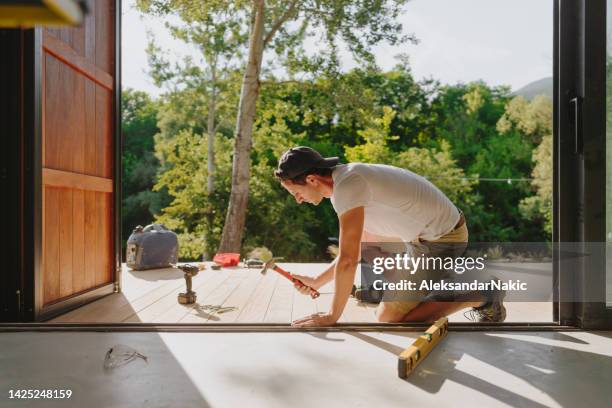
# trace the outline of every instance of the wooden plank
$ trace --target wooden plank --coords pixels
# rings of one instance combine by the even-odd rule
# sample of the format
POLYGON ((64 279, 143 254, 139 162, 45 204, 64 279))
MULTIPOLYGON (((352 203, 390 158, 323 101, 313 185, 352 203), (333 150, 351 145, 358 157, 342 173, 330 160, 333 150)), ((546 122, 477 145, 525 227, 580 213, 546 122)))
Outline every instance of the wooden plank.
MULTIPOLYGON (((186 288, 185 287, 184 273, 178 269, 172 268, 166 268, 153 270, 135 271, 127 269, 124 263, 124 276, 123 283, 129 291, 125 293, 131 303, 143 297, 140 288, 144 281, 163 281, 172 282, 173 285, 178 285, 179 289, 184 292, 186 288), (132 284, 128 283, 131 278, 132 284)), ((201 272, 193 278, 193 288, 199 287, 207 282, 211 277, 207 270, 201 272)))
POLYGON ((95 131, 96 155, 95 159, 96 163, 96 171, 95 175, 106 178, 112 178, 112 156, 111 152, 112 146, 112 104, 111 93, 96 85, 95 94, 96 99, 95 106, 95 131))
POLYGON ((84 191, 80 190, 73 190, 72 194, 73 196, 72 219, 73 233, 72 231, 73 247, 73 289, 75 293, 81 292, 87 288, 85 281, 85 196, 84 191))
POLYGON ((105 282, 105 276, 106 274, 104 269, 105 263, 105 238, 103 235, 106 219, 104 211, 104 200, 103 193, 95 192, 95 248, 96 257, 95 260, 95 285, 97 286, 105 282))
MULTIPOLYGON (((96 157, 86 157, 86 149, 90 139, 89 134, 95 134, 96 123, 90 112, 94 107, 95 101, 94 90, 90 81, 72 71, 53 57, 47 56, 46 60, 45 87, 44 129, 43 144, 44 167, 70 172, 85 173, 87 161, 96 157), (65 102, 70 99, 70 103, 65 102)), ((112 131, 108 136, 112 135, 112 131)))
POLYGON ((59 295, 61 299, 72 294, 73 294, 73 282, 72 278, 73 272, 73 238, 72 201, 73 197, 72 190, 61 189, 59 192, 59 240, 60 250, 59 254, 60 260, 59 264, 60 268, 60 282, 59 295))
POLYGON ((66 111, 66 103, 59 103, 59 101, 65 100, 62 90, 68 87, 65 76, 63 75, 61 63, 50 55, 44 56, 45 66, 45 71, 43 75, 45 84, 44 95, 43 120, 45 125, 43 129, 43 156, 44 166, 61 168, 62 159, 66 156, 62 151, 62 141, 61 136, 64 131, 64 119, 68 114, 66 111))
POLYGON ((73 36, 72 40, 73 40, 71 45, 74 50, 79 56, 84 57, 85 49, 85 41, 86 29, 85 24, 87 23, 87 19, 84 19, 82 23, 78 26, 72 28, 73 36))
POLYGON ((159 300, 167 296, 174 296, 175 298, 180 291, 184 291, 185 283, 180 272, 181 277, 168 280, 155 281, 152 285, 146 286, 147 292, 134 299, 127 299, 126 296, 121 296, 121 299, 117 299, 109 305, 104 306, 100 305, 96 309, 91 311, 88 317, 88 321, 95 322, 122 322, 135 316, 140 312, 159 300))
POLYGON ((166 297, 173 297, 176 299, 178 293, 185 291, 185 282, 183 277, 163 282, 161 286, 155 288, 139 298, 133 300, 119 308, 117 310, 112 316, 112 321, 119 322, 125 321, 130 318, 137 315, 144 310, 159 300, 166 297))
POLYGON ((103 283, 113 282, 115 274, 114 267, 114 237, 112 233, 113 229, 113 215, 112 194, 104 193, 96 193, 98 194, 102 194, 103 210, 103 226, 102 230, 103 244, 103 270, 104 272, 103 283))
MULTIPOLYGON (((113 70, 106 70, 97 65, 92 63, 89 59, 78 54, 71 46, 61 39, 59 39, 50 34, 43 35, 43 47, 46 52, 73 70, 86 77, 103 87, 109 90, 113 90, 114 86, 113 76, 110 74, 113 70)), ((100 44, 96 42, 96 48, 100 44)), ((70 30, 61 30, 65 32, 70 30)), ((104 43, 106 39, 101 42, 104 43)))
MULTIPOLYGON (((98 68, 108 73, 113 72, 114 64, 114 20, 112 17, 114 14, 114 5, 112 0, 96 0, 95 5, 96 26, 95 35, 96 50, 95 63, 98 68)), ((116 12, 122 12, 120 10, 116 12)))
POLYGON ((96 112, 95 106, 96 102, 95 92, 96 85, 90 81, 86 81, 85 86, 85 96, 84 111, 86 128, 82 136, 85 142, 84 155, 84 173, 90 175, 96 175, 96 112))
POLYGON ((47 77, 49 74, 47 71, 47 59, 44 55, 41 59, 41 118, 42 116, 41 123, 41 165, 43 168, 47 166, 47 151, 46 147, 47 131, 47 118, 46 120, 47 112, 47 100, 48 84, 47 77))
POLYGON ((348 301, 344 311, 339 321, 341 322, 354 323, 362 323, 366 322, 371 323, 376 322, 375 309, 376 311, 376 305, 359 302, 354 298, 350 297, 348 301))
MULTIPOLYGON (((198 293, 198 305, 214 304, 224 307, 238 307, 235 311, 219 314, 210 313, 205 310, 199 312, 196 308, 178 304, 177 294, 186 290, 182 272, 170 268, 145 271, 133 271, 124 266, 122 282, 123 292, 106 297, 53 320, 55 322, 116 322, 213 323, 219 322, 228 323, 239 321, 238 317, 243 314, 241 322, 252 322, 289 323, 294 320, 317 312, 316 302, 309 297, 298 293, 289 282, 275 274, 271 280, 269 276, 262 276, 258 270, 239 269, 215 271, 206 269, 193 279, 194 290, 198 293), (269 297, 269 303, 261 302, 261 298, 269 297)), ((375 322, 374 311, 377 305, 369 304, 359 304, 351 297, 340 322, 375 322)), ((325 296, 327 300, 320 305, 321 310, 327 313, 333 294, 328 292, 325 296)), ((297 271, 301 267, 294 267, 297 271)))
MULTIPOLYGON (((128 269, 124 263, 122 284, 124 297, 131 303, 135 302, 145 296, 149 296, 150 289, 159 286, 163 286, 168 284, 175 285, 185 285, 182 271, 174 268, 166 268, 141 271, 136 271, 128 269)), ((199 282, 198 278, 201 279, 201 275, 197 275, 193 282, 199 282)))
POLYGON ((43 184, 50 186, 91 191, 108 193, 113 192, 113 180, 111 179, 70 172, 48 168, 43 168, 43 184))
POLYGON ((173 323, 178 322, 193 309, 201 305, 200 299, 205 299, 210 295, 227 280, 230 279, 230 274, 222 270, 220 271, 209 271, 209 278, 204 283, 200 283, 197 287, 193 284, 193 289, 196 293, 198 298, 196 303, 192 304, 180 304, 177 299, 178 293, 168 296, 155 303, 162 303, 165 307, 165 311, 152 319, 152 322, 167 323, 173 323))
POLYGON ((238 288, 248 275, 249 270, 241 269, 229 271, 229 277, 211 293, 205 296, 198 294, 196 307, 190 309, 186 315, 179 319, 178 323, 195 323, 218 322, 223 313, 218 314, 213 311, 207 310, 204 306, 222 306, 228 297, 238 288))
POLYGON ((60 249, 59 228, 59 190, 52 188, 44 188, 45 200, 45 206, 44 210, 45 214, 45 234, 43 239, 45 250, 44 249, 45 256, 43 259, 44 266, 42 275, 43 293, 43 304, 47 304, 58 298, 60 293, 59 286, 60 277, 59 272, 60 249))
POLYGON ((293 303, 291 320, 293 321, 313 314, 317 312, 316 305, 316 300, 314 300, 309 296, 303 295, 295 290, 293 297, 293 303))
POLYGON ((76 75, 74 78, 74 92, 71 96, 72 99, 71 104, 77 111, 68 127, 72 135, 72 141, 70 153, 72 160, 70 170, 80 174, 84 173, 85 165, 85 144, 86 138, 84 137, 86 132, 85 113, 85 84, 90 81, 83 77, 76 75))
POLYGON ((59 37, 60 40, 66 44, 70 46, 72 43, 72 29, 70 28, 61 28, 59 31, 60 36, 59 37))
POLYGON ((273 323, 288 323, 291 321, 292 313, 293 295, 297 291, 289 280, 282 278, 277 280, 271 300, 268 309, 264 318, 264 322, 273 323))
POLYGON ((217 314, 218 322, 229 323, 236 321, 242 311, 250 300, 257 287, 263 278, 263 275, 258 272, 260 271, 251 269, 245 279, 243 279, 238 288, 229 295, 222 304, 223 307, 233 307, 237 309, 221 314, 217 314))
POLYGON ((125 271, 123 276, 127 278, 124 279, 123 292, 107 296, 57 318, 53 321, 70 322, 112 322, 116 323, 121 322, 120 315, 115 315, 115 312, 120 310, 125 306, 131 308, 131 304, 141 298, 146 296, 152 291, 160 287, 176 283, 180 274, 170 269, 159 269, 161 270, 145 271, 151 274, 151 277, 146 279, 138 279, 130 278, 131 271, 125 271), (130 280, 137 281, 137 285, 130 285, 125 283, 126 280, 130 280), (170 275, 171 280, 163 280, 162 274, 166 276, 170 275))
POLYGON ((85 48, 84 57, 93 64, 95 64, 95 39, 96 21, 96 17, 94 13, 90 11, 85 17, 85 48))
MULTIPOLYGON (((130 317, 123 322, 147 322, 162 321, 173 322, 170 317, 163 316, 169 314, 175 316, 176 320, 185 314, 185 305, 180 305, 177 299, 178 291, 177 293, 169 294, 152 302, 151 304, 130 317)), ((210 286, 215 287, 221 283, 222 279, 228 277, 216 271, 206 270, 205 273, 200 272, 195 278, 192 287, 194 291, 199 294, 203 288, 210 286)), ((184 287, 181 291, 185 291, 184 287)))
POLYGON ((259 283, 256 289, 253 293, 249 301, 245 306, 237 318, 235 322, 246 323, 258 323, 263 322, 266 313, 271 300, 274 288, 278 279, 282 277, 274 271, 268 271, 267 273, 259 283))
POLYGON ((97 235, 96 226, 97 221, 96 206, 96 199, 95 201, 96 192, 90 191, 85 191, 85 200, 84 239, 84 245, 85 249, 84 256, 84 283, 86 288, 90 288, 96 286, 96 279, 95 275, 97 259, 96 246, 97 235))

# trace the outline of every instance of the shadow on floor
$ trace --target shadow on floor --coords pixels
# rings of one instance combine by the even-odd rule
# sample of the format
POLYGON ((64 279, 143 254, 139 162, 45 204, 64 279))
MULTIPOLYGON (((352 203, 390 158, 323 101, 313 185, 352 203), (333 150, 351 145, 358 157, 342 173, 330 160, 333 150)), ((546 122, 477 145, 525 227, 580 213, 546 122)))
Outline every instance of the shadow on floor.
MULTIPOLYGON (((591 343, 569 333, 550 332, 528 333, 479 333, 450 333, 405 381, 429 393, 438 393, 446 381, 451 381, 473 389, 512 406, 546 406, 513 391, 506 381, 513 376, 513 382, 519 379, 538 389, 563 406, 610 407, 612 403, 612 392, 604 375, 612 371, 612 356, 584 350, 591 343), (466 371, 459 366, 463 360, 477 360, 478 365, 488 366, 486 372, 500 374, 487 378, 466 371)), ((403 349, 366 333, 348 333, 353 336, 398 356, 403 349)), ((388 334, 407 337, 406 348, 411 344, 415 334, 392 332, 388 334)), ((589 334, 594 338, 611 338, 611 333, 589 334)))
POLYGON ((48 407, 188 407, 206 408, 212 406, 204 397, 192 377, 184 368, 185 360, 179 360, 158 333, 91 333, 73 332, 69 333, 3 333, 0 337, 0 390, 0 407, 29 407, 38 405, 48 407), (41 404, 33 404, 31 400, 11 400, 6 397, 11 389, 35 389, 72 390, 71 399, 36 401, 41 404), (104 369, 105 353, 116 344, 124 344, 147 356, 147 362, 139 358, 115 369, 104 369))

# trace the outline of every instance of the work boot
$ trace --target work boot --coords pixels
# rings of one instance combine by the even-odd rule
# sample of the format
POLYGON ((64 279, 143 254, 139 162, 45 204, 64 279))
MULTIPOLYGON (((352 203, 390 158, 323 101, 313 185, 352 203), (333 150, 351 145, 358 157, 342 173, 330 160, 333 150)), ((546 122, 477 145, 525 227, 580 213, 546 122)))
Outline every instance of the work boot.
POLYGON ((354 296, 357 301, 367 303, 372 303, 376 304, 381 302, 383 295, 383 291, 373 289, 372 287, 357 287, 354 284, 350 295, 354 296))
MULTIPOLYGON (((487 302, 481 306, 473 308, 470 310, 465 312, 464 316, 470 320, 480 322, 490 323, 495 322, 504 322, 506 317, 506 307, 502 304, 506 294, 506 290, 492 290, 490 291, 483 292, 487 298, 487 302)), ((500 279, 494 278, 495 281, 500 279)))

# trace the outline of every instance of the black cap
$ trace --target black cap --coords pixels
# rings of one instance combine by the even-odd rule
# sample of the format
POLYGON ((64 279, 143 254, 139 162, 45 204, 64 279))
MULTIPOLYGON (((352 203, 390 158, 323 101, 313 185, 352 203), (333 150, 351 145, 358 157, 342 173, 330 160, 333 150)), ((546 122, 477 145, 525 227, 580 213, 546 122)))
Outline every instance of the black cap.
POLYGON ((281 156, 276 173, 277 176, 283 179, 292 179, 312 169, 323 168, 330 168, 336 166, 339 162, 339 157, 334 157, 324 158, 320 153, 309 147, 303 146, 299 146, 290 149, 281 156))

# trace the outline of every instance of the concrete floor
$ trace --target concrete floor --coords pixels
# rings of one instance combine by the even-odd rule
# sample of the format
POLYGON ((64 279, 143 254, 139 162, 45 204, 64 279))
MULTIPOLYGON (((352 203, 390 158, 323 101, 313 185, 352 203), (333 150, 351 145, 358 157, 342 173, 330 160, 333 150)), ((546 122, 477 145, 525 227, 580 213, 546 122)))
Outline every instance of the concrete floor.
POLYGON ((398 379, 396 371, 396 355, 411 343, 418 333, 393 332, 191 333, 6 333, 0 334, 0 407, 199 407, 300 407, 304 406, 399 407, 484 407, 507 406, 536 407, 612 407, 612 388, 610 384, 612 369, 612 332, 452 332, 406 381, 398 379), (104 355, 108 348, 118 343, 133 347, 149 357, 149 363, 138 360, 110 371, 103 369, 104 355), (69 400, 45 401, 17 401, 7 399, 8 389, 42 389, 72 389, 73 397, 69 400))

